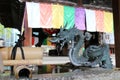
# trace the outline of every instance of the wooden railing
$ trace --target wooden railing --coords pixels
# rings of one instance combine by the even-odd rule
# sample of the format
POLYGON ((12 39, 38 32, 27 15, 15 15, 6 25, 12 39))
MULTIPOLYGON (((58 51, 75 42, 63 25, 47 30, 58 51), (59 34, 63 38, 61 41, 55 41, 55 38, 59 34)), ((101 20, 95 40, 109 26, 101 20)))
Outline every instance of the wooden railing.
POLYGON ((110 52, 111 54, 115 54, 115 45, 114 44, 110 44, 109 46, 110 48, 110 52))

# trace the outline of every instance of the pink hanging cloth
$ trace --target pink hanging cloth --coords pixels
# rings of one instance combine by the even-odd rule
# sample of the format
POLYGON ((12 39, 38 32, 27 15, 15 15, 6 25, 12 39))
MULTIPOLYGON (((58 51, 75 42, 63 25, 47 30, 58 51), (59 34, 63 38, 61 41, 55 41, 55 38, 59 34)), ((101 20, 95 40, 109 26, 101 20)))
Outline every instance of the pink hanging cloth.
POLYGON ((40 26, 43 28, 52 28, 52 4, 44 3, 40 3, 40 26))
POLYGON ((104 14, 102 10, 95 10, 96 18, 96 28, 98 32, 104 32, 104 14))

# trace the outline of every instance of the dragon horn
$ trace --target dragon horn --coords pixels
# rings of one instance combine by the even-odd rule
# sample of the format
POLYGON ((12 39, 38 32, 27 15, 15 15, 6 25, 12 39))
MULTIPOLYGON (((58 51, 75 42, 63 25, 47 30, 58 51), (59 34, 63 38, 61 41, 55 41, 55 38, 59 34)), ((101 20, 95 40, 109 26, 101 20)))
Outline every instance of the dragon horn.
POLYGON ((61 32, 66 28, 67 24, 67 22, 63 27, 63 29, 61 25, 60 29, 60 33, 61 32))
POLYGON ((66 29, 67 25, 67 21, 63 28, 66 29))
POLYGON ((64 29, 63 30, 62 25, 60 28, 60 31, 61 33, 64 29))
POLYGON ((74 23, 73 28, 76 28, 75 24, 74 23))

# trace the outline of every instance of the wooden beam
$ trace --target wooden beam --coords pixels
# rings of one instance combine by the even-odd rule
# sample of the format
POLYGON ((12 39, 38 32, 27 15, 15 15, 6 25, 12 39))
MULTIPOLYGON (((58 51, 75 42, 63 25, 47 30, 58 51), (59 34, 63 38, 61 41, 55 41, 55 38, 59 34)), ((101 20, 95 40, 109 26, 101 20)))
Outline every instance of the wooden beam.
POLYGON ((120 0, 112 0, 113 13, 114 21, 114 27, 115 41, 115 51, 116 63, 116 67, 120 68, 120 9, 119 11, 120 7, 120 0))
POLYGON ((78 6, 82 6, 83 4, 82 5, 82 0, 78 0, 77 4, 78 6))
POLYGON ((59 0, 18 0, 21 2, 37 2, 50 3, 60 4, 65 5, 73 6, 77 6, 77 3, 69 1, 59 0))

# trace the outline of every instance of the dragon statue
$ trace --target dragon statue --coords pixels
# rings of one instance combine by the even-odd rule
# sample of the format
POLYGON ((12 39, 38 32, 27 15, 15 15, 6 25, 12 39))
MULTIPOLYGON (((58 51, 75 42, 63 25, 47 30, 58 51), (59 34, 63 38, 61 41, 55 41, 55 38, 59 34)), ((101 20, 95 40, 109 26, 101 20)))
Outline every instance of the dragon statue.
POLYGON ((62 50, 63 47, 67 42, 68 46, 68 53, 71 63, 75 66, 80 66, 95 67, 96 65, 100 65, 98 66, 104 68, 108 69, 112 69, 113 67, 109 52, 109 46, 107 44, 95 45, 91 45, 84 50, 82 54, 80 54, 80 49, 83 47, 85 39, 86 40, 90 40, 92 35, 90 33, 81 31, 79 30, 74 26, 73 28, 69 29, 65 29, 65 25, 64 27, 60 29, 59 33, 50 40, 52 42, 56 44, 56 48, 59 50, 62 50))

